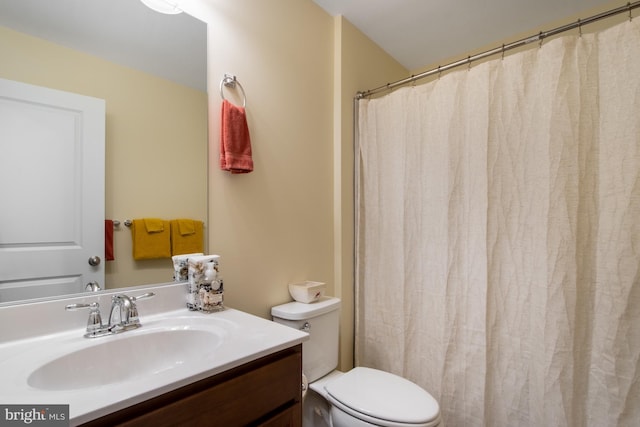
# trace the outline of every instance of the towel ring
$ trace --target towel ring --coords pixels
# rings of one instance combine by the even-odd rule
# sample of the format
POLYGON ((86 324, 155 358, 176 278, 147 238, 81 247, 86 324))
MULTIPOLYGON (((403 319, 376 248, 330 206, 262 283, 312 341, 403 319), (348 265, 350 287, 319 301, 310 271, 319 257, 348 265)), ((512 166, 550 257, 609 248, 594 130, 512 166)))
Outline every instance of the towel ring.
POLYGON ((239 82, 234 75, 225 74, 223 78, 220 83, 220 93, 222 100, 226 100, 224 94, 223 87, 225 86, 229 88, 235 88, 237 84, 238 88, 239 87, 243 97, 243 101, 242 106, 244 109, 246 106, 246 95, 244 90, 242 86, 239 82))

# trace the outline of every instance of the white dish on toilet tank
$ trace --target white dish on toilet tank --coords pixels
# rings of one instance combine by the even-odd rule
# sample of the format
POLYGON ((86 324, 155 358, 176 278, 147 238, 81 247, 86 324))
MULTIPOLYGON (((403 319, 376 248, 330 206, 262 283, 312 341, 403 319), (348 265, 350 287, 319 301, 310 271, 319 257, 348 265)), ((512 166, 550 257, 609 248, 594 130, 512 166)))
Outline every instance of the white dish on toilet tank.
POLYGON ((326 284, 322 282, 306 281, 301 283, 293 283, 288 285, 290 295, 296 301, 304 303, 311 303, 319 300, 325 293, 326 284))

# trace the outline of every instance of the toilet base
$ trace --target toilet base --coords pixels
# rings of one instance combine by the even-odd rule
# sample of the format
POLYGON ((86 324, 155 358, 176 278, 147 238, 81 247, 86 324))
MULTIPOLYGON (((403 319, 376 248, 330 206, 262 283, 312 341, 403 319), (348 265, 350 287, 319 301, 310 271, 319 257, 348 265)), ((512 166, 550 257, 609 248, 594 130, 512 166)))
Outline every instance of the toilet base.
POLYGON ((340 371, 334 370, 323 377, 318 379, 312 383, 308 384, 308 388, 303 400, 303 427, 331 427, 330 414, 331 406, 326 398, 326 391, 324 385, 344 374, 340 371))
MULTIPOLYGON (((331 427, 374 427, 389 426, 393 427, 408 426, 408 424, 402 424, 385 421, 375 424, 371 423, 347 413, 335 406, 331 406, 330 412, 331 422, 332 422, 331 427)), ((440 415, 436 419, 426 424, 421 424, 420 427, 443 427, 440 415)), ((415 426, 417 424, 410 424, 415 426)))
POLYGON ((313 390, 308 390, 304 398, 303 403, 302 426, 305 427, 331 427, 330 416, 330 405, 325 399, 313 390))
POLYGON ((333 406, 332 405, 330 412, 332 423, 332 427, 380 427, 354 417, 333 406))

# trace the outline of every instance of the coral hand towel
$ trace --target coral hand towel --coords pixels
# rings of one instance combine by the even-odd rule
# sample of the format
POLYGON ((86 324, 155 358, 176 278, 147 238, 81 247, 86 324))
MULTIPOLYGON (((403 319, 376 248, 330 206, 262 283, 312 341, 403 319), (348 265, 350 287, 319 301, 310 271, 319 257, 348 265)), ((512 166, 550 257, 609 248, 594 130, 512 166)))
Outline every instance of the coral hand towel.
POLYGON ((133 257, 136 260, 162 258, 171 258, 170 222, 159 219, 150 218, 148 219, 134 219, 131 225, 133 257))
POLYGON ((230 171, 232 173, 248 173, 253 171, 253 163, 250 137, 246 118, 245 109, 234 105, 227 100, 223 100, 221 112, 221 130, 220 153, 220 166, 222 170, 230 171))

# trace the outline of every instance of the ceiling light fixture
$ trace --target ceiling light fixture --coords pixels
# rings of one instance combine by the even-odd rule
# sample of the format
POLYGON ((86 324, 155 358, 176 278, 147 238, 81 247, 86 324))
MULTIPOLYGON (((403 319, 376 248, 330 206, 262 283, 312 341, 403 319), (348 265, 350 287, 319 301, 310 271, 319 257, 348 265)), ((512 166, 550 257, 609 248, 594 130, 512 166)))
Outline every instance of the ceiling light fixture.
POLYGON ((141 2, 151 9, 157 12, 165 14, 176 14, 183 13, 181 9, 177 7, 177 3, 173 1, 167 0, 141 0, 141 2))

